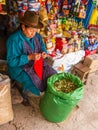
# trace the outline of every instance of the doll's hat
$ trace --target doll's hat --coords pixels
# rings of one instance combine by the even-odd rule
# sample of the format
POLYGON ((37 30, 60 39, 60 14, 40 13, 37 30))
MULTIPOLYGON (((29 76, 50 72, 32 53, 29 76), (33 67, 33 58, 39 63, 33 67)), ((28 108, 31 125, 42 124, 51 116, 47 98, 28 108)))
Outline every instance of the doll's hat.
POLYGON ((36 28, 42 28, 43 26, 43 25, 40 21, 39 15, 34 11, 31 11, 27 10, 22 18, 19 19, 19 22, 31 27, 36 28))

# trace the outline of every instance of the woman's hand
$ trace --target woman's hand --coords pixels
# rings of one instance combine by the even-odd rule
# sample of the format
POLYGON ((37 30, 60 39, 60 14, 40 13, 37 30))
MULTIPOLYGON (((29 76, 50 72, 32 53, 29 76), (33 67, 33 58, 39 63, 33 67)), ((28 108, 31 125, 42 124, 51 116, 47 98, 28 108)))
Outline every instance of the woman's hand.
POLYGON ((41 54, 39 53, 33 53, 28 55, 28 60, 39 60, 41 56, 41 54))
POLYGON ((42 53, 41 55, 44 60, 47 56, 47 53, 43 52, 42 53))

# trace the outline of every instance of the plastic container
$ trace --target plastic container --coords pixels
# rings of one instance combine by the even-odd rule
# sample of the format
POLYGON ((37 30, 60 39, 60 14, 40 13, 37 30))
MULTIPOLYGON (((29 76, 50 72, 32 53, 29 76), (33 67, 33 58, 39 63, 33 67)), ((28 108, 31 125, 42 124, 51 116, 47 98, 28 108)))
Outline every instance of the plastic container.
POLYGON ((13 113, 12 106, 11 97, 10 88, 11 86, 9 77, 6 75, 4 75, 0 74, 0 125, 1 125, 8 122, 13 120, 13 113))
POLYGON ((40 102, 40 110, 42 114, 45 118, 47 120, 51 122, 61 122, 65 120, 71 112, 76 106, 79 101, 83 96, 83 90, 84 90, 82 81, 76 76, 73 75, 69 73, 57 73, 59 74, 55 74, 48 78, 47 85, 47 89, 44 96, 43 97, 40 102), (53 84, 57 81, 61 79, 62 79, 65 78, 71 81, 75 84, 76 88, 76 89, 71 92, 67 93, 59 91, 58 91, 55 89, 53 84))

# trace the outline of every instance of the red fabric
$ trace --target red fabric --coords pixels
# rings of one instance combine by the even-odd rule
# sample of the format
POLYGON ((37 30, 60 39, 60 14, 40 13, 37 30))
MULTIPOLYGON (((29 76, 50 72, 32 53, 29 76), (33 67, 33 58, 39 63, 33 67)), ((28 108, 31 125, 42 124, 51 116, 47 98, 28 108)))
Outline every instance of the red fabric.
POLYGON ((61 38, 56 38, 56 49, 59 49, 61 51, 63 47, 63 43, 64 44, 61 38))
POLYGON ((35 60, 34 65, 34 69, 36 73, 40 79, 41 81, 42 79, 43 67, 43 59, 41 57, 39 60, 35 60))
POLYGON ((81 3, 85 5, 89 4, 88 3, 88 0, 81 0, 81 3))
POLYGON ((96 53, 96 50, 88 51, 90 50, 85 50, 85 57, 89 55, 91 55, 96 53))

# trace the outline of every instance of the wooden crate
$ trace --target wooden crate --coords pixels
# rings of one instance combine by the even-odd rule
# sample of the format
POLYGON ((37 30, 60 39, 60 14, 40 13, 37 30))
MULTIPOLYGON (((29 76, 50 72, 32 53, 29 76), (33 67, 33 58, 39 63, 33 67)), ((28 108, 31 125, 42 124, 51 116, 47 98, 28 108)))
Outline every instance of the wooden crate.
POLYGON ((88 76, 90 69, 88 66, 84 65, 80 62, 78 63, 75 65, 74 65, 72 70, 71 73, 79 77, 82 81, 82 82, 86 84, 88 76))

